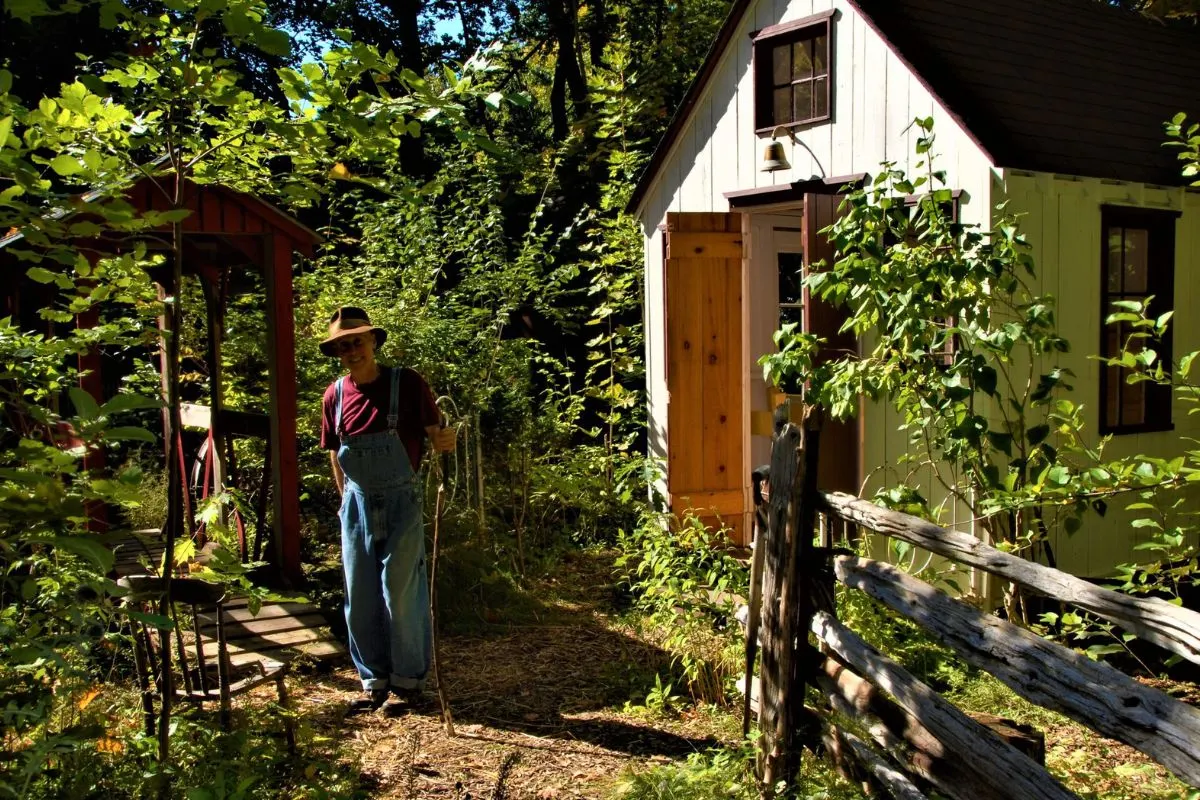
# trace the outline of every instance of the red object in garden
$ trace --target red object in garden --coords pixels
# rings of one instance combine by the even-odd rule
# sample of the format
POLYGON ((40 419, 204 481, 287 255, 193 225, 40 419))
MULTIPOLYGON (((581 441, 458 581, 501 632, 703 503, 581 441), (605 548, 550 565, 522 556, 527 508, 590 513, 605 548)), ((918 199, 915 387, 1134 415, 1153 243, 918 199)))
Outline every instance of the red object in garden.
MULTIPOLYGON (((204 290, 209 336, 207 357, 210 379, 209 406, 186 405, 183 424, 210 428, 218 484, 222 473, 227 437, 234 435, 263 436, 268 441, 267 457, 269 476, 263 475, 263 490, 270 487, 273 552, 268 556, 282 578, 294 585, 302 580, 300 557, 299 483, 296 421, 297 409, 292 274, 294 254, 310 255, 321 237, 290 215, 254 195, 216 185, 199 185, 189 181, 184 186, 182 207, 191 212, 183 223, 183 274, 198 276, 204 290), (252 269, 263 276, 270 391, 268 417, 223 409, 220 362, 221 336, 227 297, 252 269)), ((153 250, 169 249, 169 225, 156 231, 121 234, 109 232, 87 243, 100 252, 119 252, 138 240, 153 250)), ((157 186, 149 177, 133 184, 126 196, 139 212, 171 210, 170 201, 159 186, 174 188, 174 178, 165 175, 157 186)), ((14 281, 0 289, 5 310, 17 319, 31 319, 29 312, 45 302, 31 281, 14 281)), ((81 386, 100 402, 117 388, 105 371, 103 354, 96 352, 80 357, 81 386)), ((104 468, 103 452, 87 457, 87 468, 104 468)), ((173 295, 168 268, 158 278, 164 293, 173 295)), ((18 231, 0 239, 0 249, 22 237, 18 231)), ((96 323, 94 319, 80 314, 75 324, 83 328, 96 323)), ((164 442, 170 441, 169 417, 164 413, 164 442)), ((105 525, 101 513, 93 527, 105 525)), ((84 203, 95 197, 83 196, 84 203)))

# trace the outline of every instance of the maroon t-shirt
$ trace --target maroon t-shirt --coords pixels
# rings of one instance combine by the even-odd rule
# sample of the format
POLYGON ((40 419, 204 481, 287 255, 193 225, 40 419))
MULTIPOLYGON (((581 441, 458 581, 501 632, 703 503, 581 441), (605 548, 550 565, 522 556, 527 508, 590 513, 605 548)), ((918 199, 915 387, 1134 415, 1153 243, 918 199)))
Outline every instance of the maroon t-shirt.
MULTIPOLYGON (((428 385, 418 373, 408 368, 400 368, 398 384, 399 394, 397 432, 407 451, 415 472, 419 467, 426 426, 440 425, 440 415, 428 385)), ((357 385, 349 377, 343 382, 342 403, 342 434, 352 436, 386 431, 392 368, 381 366, 379 376, 369 384, 357 385)), ((324 392, 321 438, 321 447, 330 450, 337 450, 341 444, 335 427, 336 405, 336 380, 324 392)))

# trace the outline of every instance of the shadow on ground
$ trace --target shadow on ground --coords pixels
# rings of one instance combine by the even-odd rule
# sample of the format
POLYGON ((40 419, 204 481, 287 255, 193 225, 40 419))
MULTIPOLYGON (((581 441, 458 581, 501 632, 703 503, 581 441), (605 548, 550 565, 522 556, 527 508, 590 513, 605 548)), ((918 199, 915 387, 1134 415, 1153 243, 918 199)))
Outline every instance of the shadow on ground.
MULTIPOLYGON (((616 713, 628 700, 641 705, 657 676, 672 672, 671 655, 624 632, 616 620, 621 597, 611 577, 611 554, 568 553, 548 577, 533 582, 518 594, 484 571, 450 568, 439 581, 442 672, 455 724, 519 732, 544 739, 584 743, 636 757, 681 757, 719 745, 717 738, 667 731, 663 725, 616 713)), ((340 669, 327 680, 353 698, 360 690, 352 672, 340 669)), ((346 712, 344 707, 320 709, 316 726, 324 727, 346 712)), ((438 704, 434 701, 411 713, 438 717, 438 704)))

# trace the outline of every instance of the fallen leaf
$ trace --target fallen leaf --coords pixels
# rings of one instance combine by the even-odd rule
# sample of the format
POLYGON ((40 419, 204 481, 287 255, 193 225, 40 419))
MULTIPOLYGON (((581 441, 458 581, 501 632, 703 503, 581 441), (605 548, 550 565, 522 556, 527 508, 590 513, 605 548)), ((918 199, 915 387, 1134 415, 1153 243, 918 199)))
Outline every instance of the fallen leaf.
POLYGON ((120 753, 124 751, 124 746, 122 742, 113 738, 105 736, 96 741, 96 747, 97 751, 107 753, 120 753))
POLYGON ((536 796, 539 800, 552 800, 559 797, 559 790, 553 787, 550 787, 539 790, 536 796))
POLYGON ((79 709, 82 710, 86 708, 100 693, 100 688, 94 687, 87 690, 80 698, 77 704, 79 709))

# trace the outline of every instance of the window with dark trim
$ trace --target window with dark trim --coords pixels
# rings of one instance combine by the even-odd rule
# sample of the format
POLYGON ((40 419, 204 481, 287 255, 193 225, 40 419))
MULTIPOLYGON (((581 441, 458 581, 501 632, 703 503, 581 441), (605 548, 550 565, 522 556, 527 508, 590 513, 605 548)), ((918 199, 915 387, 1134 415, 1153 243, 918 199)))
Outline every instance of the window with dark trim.
MULTIPOLYGON (((1151 209, 1105 206, 1101 210, 1102 234, 1101 279, 1101 328, 1100 355, 1106 358, 1115 358, 1125 346, 1136 353, 1148 339, 1129 340, 1130 328, 1128 323, 1103 324, 1114 309, 1113 302, 1123 300, 1144 301, 1153 295, 1149 313, 1155 317, 1173 308, 1175 224, 1179 212, 1151 209)), ((1172 429, 1170 388, 1147 381, 1128 383, 1129 369, 1102 365, 1100 377, 1100 432, 1118 434, 1172 429)), ((1171 360, 1171 338, 1169 332, 1165 338, 1152 344, 1159 360, 1169 364, 1171 360)))
POLYGON ((833 82, 831 12, 795 22, 765 28, 756 34, 753 39, 755 86, 755 127, 759 133, 768 133, 780 126, 800 126, 830 119, 833 99, 833 82))

